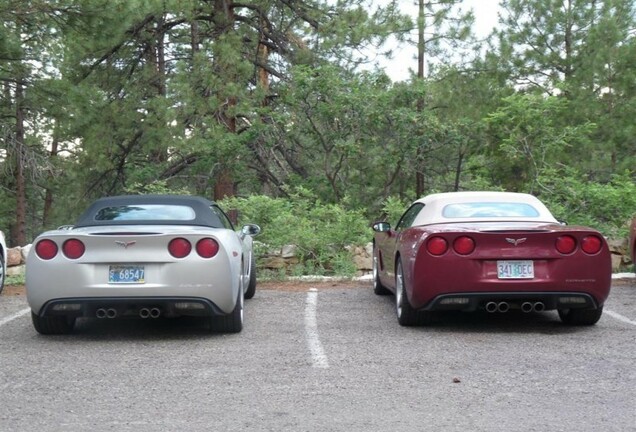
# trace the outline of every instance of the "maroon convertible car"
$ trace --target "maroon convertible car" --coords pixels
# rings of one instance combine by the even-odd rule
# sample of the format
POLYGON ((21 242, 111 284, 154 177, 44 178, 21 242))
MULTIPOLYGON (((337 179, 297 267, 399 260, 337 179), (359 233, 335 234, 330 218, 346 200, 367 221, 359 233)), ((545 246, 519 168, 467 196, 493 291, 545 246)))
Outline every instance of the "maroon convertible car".
POLYGON ((464 311, 485 310, 492 313, 502 313, 515 309, 526 313, 556 310, 564 324, 593 325, 600 319, 611 286, 611 261, 607 243, 598 231, 585 227, 564 225, 558 222, 546 207, 533 195, 503 192, 457 192, 430 195, 414 202, 393 229, 387 221, 374 223, 374 292, 379 295, 395 293, 398 323, 405 326, 429 323, 433 311, 459 310, 464 311))

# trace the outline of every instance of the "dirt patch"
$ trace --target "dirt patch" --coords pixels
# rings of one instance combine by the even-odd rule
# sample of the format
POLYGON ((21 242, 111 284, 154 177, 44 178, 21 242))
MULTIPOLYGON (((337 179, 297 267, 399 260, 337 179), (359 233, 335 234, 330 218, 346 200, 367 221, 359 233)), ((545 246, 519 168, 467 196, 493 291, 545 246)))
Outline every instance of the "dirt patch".
POLYGON ((345 279, 343 280, 314 280, 310 281, 306 280, 265 281, 258 281, 257 286, 257 290, 269 290, 295 292, 305 292, 312 288, 315 288, 319 290, 330 289, 342 289, 365 288, 371 288, 371 281, 360 281, 345 279))
MULTIPOLYGON (((320 290, 334 289, 371 288, 371 281, 360 281, 345 279, 343 280, 289 280, 279 281, 281 280, 261 281, 257 281, 257 290, 268 290, 294 292, 305 292, 312 288, 320 290)), ((6 285, 1 294, 3 296, 21 296, 25 295, 25 290, 24 285, 6 285)))
POLYGON ((21 296, 25 294, 25 292, 24 285, 6 285, 3 290, 1 294, 3 296, 21 296))

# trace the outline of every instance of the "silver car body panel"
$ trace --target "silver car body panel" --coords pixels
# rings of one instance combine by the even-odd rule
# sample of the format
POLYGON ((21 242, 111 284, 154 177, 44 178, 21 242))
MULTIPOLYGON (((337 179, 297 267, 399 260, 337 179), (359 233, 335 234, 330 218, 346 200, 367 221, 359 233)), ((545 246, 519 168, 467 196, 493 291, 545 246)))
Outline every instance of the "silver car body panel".
POLYGON ((27 300, 33 312, 37 314, 48 301, 69 298, 176 297, 195 297, 209 300, 225 313, 229 313, 234 309, 240 287, 245 287, 249 278, 252 249, 252 238, 228 229, 197 226, 171 225, 120 225, 116 226, 99 226, 49 231, 42 234, 37 238, 27 258, 26 273, 27 300), (145 275, 143 283, 109 283, 110 265, 135 265, 144 267, 145 275), (177 237, 185 238, 192 244, 192 251, 186 258, 175 258, 168 252, 168 242, 177 237), (207 259, 200 257, 195 250, 197 241, 205 237, 214 238, 221 248, 213 258, 207 259), (70 238, 80 239, 87 249, 79 259, 69 259, 61 252, 63 243, 70 238), (44 260, 37 256, 35 245, 43 239, 54 240, 60 252, 52 259, 44 260), (241 259, 245 264, 241 275, 241 259), (244 283, 238 284, 242 276, 244 283))

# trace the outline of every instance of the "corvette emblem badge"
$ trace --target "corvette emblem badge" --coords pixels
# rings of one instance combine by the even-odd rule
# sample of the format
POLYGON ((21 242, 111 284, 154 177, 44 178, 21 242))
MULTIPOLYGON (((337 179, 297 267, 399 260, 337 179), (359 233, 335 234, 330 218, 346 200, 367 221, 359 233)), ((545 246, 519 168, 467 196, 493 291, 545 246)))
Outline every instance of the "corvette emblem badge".
POLYGON ((509 238, 504 239, 509 243, 514 244, 512 245, 517 246, 522 243, 523 243, 528 239, 526 238, 521 238, 517 239, 509 238))
POLYGON ((129 248, 128 247, 133 245, 136 244, 136 241, 127 242, 119 241, 115 241, 115 244, 124 248, 125 249, 129 248))

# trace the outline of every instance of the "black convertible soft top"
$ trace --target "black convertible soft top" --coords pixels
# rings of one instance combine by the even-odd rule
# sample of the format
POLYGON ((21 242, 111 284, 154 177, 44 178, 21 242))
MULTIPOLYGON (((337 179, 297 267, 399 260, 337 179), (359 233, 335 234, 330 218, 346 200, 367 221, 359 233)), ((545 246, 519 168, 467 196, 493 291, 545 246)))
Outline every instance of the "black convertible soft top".
POLYGON ((216 213, 210 207, 217 205, 212 201, 198 196, 176 195, 125 195, 102 198, 95 201, 88 208, 79 218, 74 228, 94 226, 131 225, 192 225, 219 228, 225 227, 216 213), (155 205, 182 206, 191 208, 194 212, 194 218, 188 220, 178 219, 150 219, 103 220, 96 216, 107 209, 132 206, 155 205))

